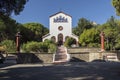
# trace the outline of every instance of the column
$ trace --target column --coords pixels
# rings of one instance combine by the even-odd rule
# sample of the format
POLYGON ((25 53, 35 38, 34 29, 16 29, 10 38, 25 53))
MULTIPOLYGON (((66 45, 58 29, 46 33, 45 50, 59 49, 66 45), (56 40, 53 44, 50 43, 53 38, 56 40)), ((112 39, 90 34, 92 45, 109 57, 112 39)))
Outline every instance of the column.
POLYGON ((101 39, 101 51, 104 51, 105 50, 104 45, 104 32, 102 32, 100 33, 101 39))
POLYGON ((19 31, 16 35, 16 43, 17 53, 20 53, 20 38, 21 36, 19 31))

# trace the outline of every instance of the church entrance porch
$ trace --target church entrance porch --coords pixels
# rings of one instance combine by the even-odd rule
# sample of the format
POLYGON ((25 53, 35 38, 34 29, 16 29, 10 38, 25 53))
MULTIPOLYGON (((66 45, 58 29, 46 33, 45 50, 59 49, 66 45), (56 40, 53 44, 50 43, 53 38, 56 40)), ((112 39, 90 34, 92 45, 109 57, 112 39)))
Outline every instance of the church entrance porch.
POLYGON ((59 34, 58 35, 58 46, 64 45, 63 44, 63 34, 61 33, 59 34))

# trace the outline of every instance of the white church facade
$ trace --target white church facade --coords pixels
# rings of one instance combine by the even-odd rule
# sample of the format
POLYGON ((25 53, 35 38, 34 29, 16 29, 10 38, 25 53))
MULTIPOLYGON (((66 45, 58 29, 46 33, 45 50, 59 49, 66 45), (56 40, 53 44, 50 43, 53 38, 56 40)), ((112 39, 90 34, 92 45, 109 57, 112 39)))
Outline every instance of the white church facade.
POLYGON ((68 37, 70 37, 76 40, 76 44, 78 41, 78 37, 72 33, 72 17, 69 15, 65 13, 60 11, 61 12, 59 12, 55 14, 50 16, 49 21, 49 33, 47 35, 43 36, 43 41, 45 41, 47 39, 52 40, 57 43, 61 45, 65 42, 68 37))

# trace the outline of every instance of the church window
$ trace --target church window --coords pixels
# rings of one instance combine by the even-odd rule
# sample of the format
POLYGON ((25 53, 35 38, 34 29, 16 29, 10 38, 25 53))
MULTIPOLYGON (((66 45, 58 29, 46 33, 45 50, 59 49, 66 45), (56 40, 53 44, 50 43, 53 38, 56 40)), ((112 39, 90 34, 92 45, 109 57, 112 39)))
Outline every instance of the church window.
POLYGON ((59 25, 58 30, 62 31, 64 29, 62 28, 64 27, 60 26, 59 25))
POLYGON ((68 22, 67 18, 60 16, 53 19, 55 20, 53 20, 55 23, 60 22, 68 22))
POLYGON ((54 17, 54 22, 56 22, 56 19, 54 17))
POLYGON ((56 42, 56 40, 55 36, 52 36, 51 39, 53 42, 56 42))
POLYGON ((65 22, 68 22, 67 18, 66 17, 65 22))

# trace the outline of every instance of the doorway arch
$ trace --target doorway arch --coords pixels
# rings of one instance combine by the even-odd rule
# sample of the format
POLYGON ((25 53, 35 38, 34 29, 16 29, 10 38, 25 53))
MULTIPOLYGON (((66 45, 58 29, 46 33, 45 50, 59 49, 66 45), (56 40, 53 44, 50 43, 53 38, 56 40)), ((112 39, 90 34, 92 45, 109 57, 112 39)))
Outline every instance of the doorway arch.
POLYGON ((55 36, 52 36, 51 39, 53 42, 56 42, 56 40, 55 36))
POLYGON ((61 33, 59 34, 58 35, 58 46, 63 45, 63 34, 61 33))

